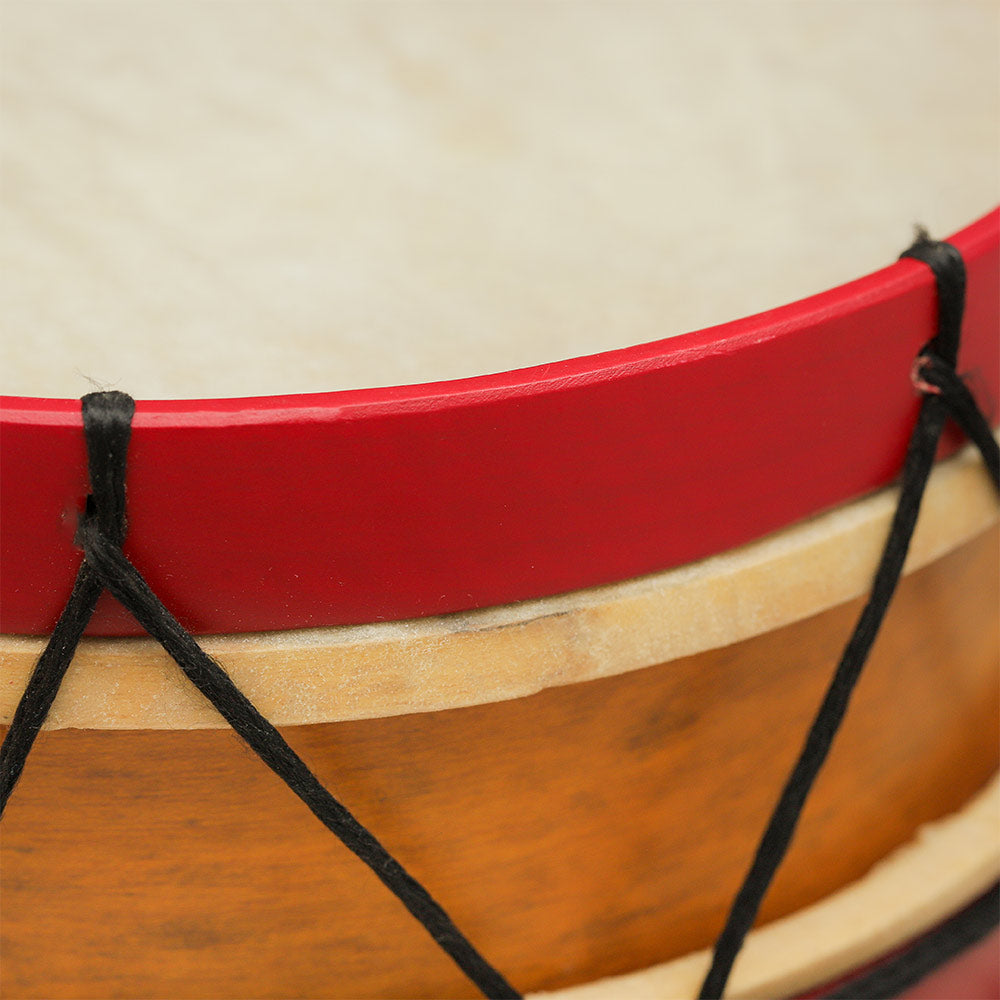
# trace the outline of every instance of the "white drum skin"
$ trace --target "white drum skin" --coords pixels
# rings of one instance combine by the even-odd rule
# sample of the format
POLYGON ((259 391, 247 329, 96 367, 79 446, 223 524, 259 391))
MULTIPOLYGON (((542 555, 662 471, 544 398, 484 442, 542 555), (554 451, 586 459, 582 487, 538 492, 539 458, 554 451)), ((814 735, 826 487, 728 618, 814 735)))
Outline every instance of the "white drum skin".
POLYGON ((857 277, 892 261, 919 221, 941 237, 978 217, 998 199, 999 148, 995 4, 687 3, 617 4, 162 2, 6 2, 3 9, 0 260, 3 392, 74 398, 98 385, 124 388, 139 398, 251 395, 430 381, 510 369, 657 339, 763 310, 857 277))

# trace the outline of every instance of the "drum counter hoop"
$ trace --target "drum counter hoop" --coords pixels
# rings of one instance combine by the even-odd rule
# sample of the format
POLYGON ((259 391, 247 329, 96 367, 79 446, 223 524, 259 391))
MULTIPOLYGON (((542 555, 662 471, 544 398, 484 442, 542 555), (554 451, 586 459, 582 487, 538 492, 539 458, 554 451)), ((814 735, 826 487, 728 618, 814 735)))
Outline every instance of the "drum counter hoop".
MULTIPOLYGON (((170 610, 333 791, 436 898, 476 947, 520 989, 580 997, 694 996, 728 907, 861 606, 898 500, 897 477, 920 403, 910 368, 946 310, 926 264, 908 260, 795 304, 685 336, 475 378, 297 395, 138 401, 127 450, 125 552, 170 610)), ((121 604, 103 594, 3 819, 4 996, 464 996, 472 987, 399 905, 241 746, 216 712, 121 604)), ((979 457, 953 428, 946 433, 898 593, 785 861, 735 969, 727 996, 798 996, 893 952, 969 905, 997 880, 997 502, 979 457)), ((97 492, 77 402, 26 395, 3 401, 2 717, 8 722, 80 569, 86 495, 97 492)), ((999 212, 949 236, 968 270, 958 370, 993 424, 997 421, 999 212)), ((572 38, 580 51, 606 28, 609 50, 639 51, 588 6, 593 23, 572 38)), ((501 46, 506 21, 485 5, 470 24, 501 46)), ((124 13, 85 28, 106 50, 124 13)), ((98 89, 93 103, 121 123, 129 110, 98 89)), ((392 20, 340 19, 378 35, 392 20)), ((481 132, 476 156, 498 156, 481 132)))

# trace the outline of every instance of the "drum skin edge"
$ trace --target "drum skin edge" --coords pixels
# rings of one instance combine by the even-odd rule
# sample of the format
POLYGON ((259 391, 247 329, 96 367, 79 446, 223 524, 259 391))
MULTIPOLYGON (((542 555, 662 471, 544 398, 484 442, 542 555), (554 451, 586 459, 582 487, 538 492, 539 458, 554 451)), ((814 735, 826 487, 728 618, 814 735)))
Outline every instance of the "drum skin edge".
MULTIPOLYGON (((919 261, 902 260, 874 274, 813 297, 730 324, 605 354, 455 382, 312 395, 138 403, 129 458, 129 533, 124 550, 187 629, 202 635, 401 620, 505 604, 627 579, 717 554, 890 483, 896 475, 919 402, 907 376, 914 356, 936 329, 934 278, 919 261)), ((71 541, 87 486, 78 401, 5 398, 0 413, 0 513, 4 521, 0 632, 39 635, 50 632, 80 561, 71 541)), ((1000 268, 1000 213, 997 209, 951 238, 966 260, 969 281, 959 370, 968 375, 985 411, 995 422, 1000 391, 1000 343, 996 305, 1000 268)), ((104 600, 91 624, 91 635, 136 635, 141 631, 116 602, 104 600)))

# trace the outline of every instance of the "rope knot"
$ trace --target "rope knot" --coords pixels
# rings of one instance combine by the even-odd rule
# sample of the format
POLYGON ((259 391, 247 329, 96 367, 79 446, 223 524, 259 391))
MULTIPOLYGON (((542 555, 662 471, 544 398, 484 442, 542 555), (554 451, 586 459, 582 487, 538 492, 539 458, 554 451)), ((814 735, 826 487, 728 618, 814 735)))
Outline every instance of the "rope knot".
POLYGON ((88 393, 81 400, 84 434, 88 456, 88 469, 91 487, 75 541, 85 549, 84 538, 93 529, 97 529, 114 547, 121 548, 127 532, 125 485, 127 455, 135 403, 129 395, 116 391, 88 393))
POLYGON ((933 356, 954 369, 957 360, 965 302, 966 282, 966 270, 963 258, 957 249, 948 242, 931 240, 924 229, 918 227, 915 242, 900 255, 900 259, 908 258, 922 262, 928 266, 934 275, 937 289, 938 321, 936 334, 918 354, 918 360, 924 356, 933 356))
POLYGON ((914 359, 910 371, 910 380, 915 389, 924 395, 935 396, 940 396, 946 386, 950 384, 949 377, 958 378, 953 366, 949 366, 946 361, 925 349, 914 359))
POLYGON ((515 1000, 521 994, 476 949, 424 887, 405 870, 365 826, 323 786, 301 758, 175 618, 122 551, 126 530, 125 484, 126 458, 135 404, 131 397, 121 392, 98 392, 82 397, 82 410, 91 489, 75 538, 86 554, 69 599, 30 679, 0 751, 0 815, 4 809, 102 592, 107 589, 169 654, 195 686, 270 769, 276 773, 326 827, 377 875, 485 996, 499 1000, 515 1000))

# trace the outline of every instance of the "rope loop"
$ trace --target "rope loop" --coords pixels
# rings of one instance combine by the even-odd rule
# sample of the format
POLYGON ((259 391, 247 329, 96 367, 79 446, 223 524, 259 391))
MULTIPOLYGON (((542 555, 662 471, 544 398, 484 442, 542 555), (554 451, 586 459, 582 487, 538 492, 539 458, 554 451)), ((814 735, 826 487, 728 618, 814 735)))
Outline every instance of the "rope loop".
POLYGON ((125 492, 127 456, 135 407, 133 398, 119 391, 89 393, 80 400, 88 459, 88 469, 92 492, 88 495, 85 517, 94 518, 110 541, 120 547, 124 541, 127 529, 125 492))
MULTIPOLYGON (((280 735, 172 615, 121 550, 126 536, 126 462, 135 403, 122 392, 102 392, 85 395, 81 402, 91 488, 75 539, 85 552, 70 597, 30 678, 0 751, 0 816, 4 810, 102 592, 107 589, 168 652, 188 678, 259 757, 349 849, 365 862, 486 997, 513 1000, 521 995, 476 950, 443 909, 360 822, 321 783, 280 735)), ((1000 491, 1000 450, 987 420, 956 370, 967 274, 960 254, 952 245, 933 241, 921 230, 916 241, 902 256, 924 262, 934 273, 937 288, 938 330, 913 361, 910 378, 924 396, 904 461, 899 501, 866 605, 849 640, 719 936, 699 997, 720 999, 741 946, 791 842, 805 801, 827 756, 899 580, 943 427, 950 416, 979 448, 995 485, 1000 491)))
POLYGON ((802 748, 779 796, 713 949, 711 961, 699 994, 699 1000, 720 1000, 735 962, 769 888, 789 848, 810 791, 828 755, 901 576, 925 488, 947 418, 951 416, 980 449, 995 486, 1000 492, 1000 453, 988 423, 956 370, 965 300, 966 269, 959 251, 950 244, 931 240, 924 230, 918 230, 916 242, 900 256, 925 262, 935 276, 938 304, 937 334, 919 351, 909 376, 924 396, 909 442, 901 476, 900 497, 866 603, 803 742, 802 748))
POLYGON ((931 240, 925 228, 917 227, 915 242, 900 255, 900 259, 913 259, 928 265, 934 276, 937 290, 938 328, 936 335, 919 353, 935 355, 953 367, 957 364, 962 319, 964 312, 967 275, 963 258, 957 248, 947 242, 931 240))
POLYGON ((85 395, 81 402, 91 488, 75 537, 85 556, 68 603, 30 678, 0 751, 0 815, 4 810, 102 592, 107 589, 167 651, 190 680, 258 756, 359 859, 365 862, 475 985, 491 1000, 518 1000, 520 993, 479 953, 430 894, 322 784, 271 723, 265 719, 219 664, 212 660, 166 608, 122 551, 126 530, 126 462, 135 402, 122 392, 101 392, 85 395))

